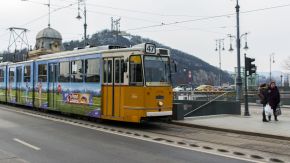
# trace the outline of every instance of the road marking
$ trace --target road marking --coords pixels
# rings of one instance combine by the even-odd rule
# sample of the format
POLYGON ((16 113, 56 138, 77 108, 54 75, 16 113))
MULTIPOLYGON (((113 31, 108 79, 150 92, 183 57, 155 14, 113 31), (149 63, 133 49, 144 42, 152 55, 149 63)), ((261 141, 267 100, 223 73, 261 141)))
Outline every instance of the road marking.
POLYGON ((229 158, 239 160, 255 163, 264 163, 267 161, 252 160, 254 159, 238 157, 236 156, 223 154, 211 151, 208 151, 200 149, 195 149, 190 147, 177 145, 164 142, 158 142, 151 139, 144 138, 140 137, 135 137, 137 136, 123 134, 108 130, 104 130, 106 129, 92 127, 81 124, 76 124, 76 123, 63 120, 59 119, 56 119, 52 117, 47 117, 40 115, 35 114, 23 111, 24 110, 12 110, 8 108, 5 108, 0 106, 0 108, 4 110, 11 111, 40 118, 62 123, 69 124, 71 125, 94 130, 106 133, 108 133, 125 137, 127 137, 139 140, 155 143, 161 144, 163 145, 175 147, 198 152, 220 156, 227 158, 229 158))
POLYGON ((26 142, 16 138, 13 139, 13 140, 26 146, 38 151, 39 149, 40 151, 40 148, 30 144, 26 142))

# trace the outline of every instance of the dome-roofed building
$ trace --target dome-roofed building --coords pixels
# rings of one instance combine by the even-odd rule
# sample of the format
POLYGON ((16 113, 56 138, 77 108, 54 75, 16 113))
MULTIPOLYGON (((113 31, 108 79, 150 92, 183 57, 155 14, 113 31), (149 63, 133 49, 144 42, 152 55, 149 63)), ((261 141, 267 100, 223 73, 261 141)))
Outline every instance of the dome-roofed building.
POLYGON ((36 37, 36 43, 33 51, 29 52, 28 56, 31 60, 32 59, 41 55, 58 52, 62 50, 63 50, 62 41, 62 37, 60 33, 56 30, 50 27, 48 27, 38 32, 38 33, 36 37))

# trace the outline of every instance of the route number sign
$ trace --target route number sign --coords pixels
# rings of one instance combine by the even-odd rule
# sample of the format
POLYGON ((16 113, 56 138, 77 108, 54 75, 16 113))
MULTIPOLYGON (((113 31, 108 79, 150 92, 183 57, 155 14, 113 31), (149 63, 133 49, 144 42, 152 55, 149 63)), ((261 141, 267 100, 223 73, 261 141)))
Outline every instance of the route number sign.
POLYGON ((154 44, 150 44, 146 43, 145 46, 145 52, 151 54, 155 54, 156 52, 156 46, 154 44))

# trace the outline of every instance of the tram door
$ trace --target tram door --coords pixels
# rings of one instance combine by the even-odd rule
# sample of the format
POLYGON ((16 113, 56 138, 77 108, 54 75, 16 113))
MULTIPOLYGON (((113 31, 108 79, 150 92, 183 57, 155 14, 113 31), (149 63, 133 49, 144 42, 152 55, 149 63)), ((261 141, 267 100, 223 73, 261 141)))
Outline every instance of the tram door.
POLYGON ((17 103, 20 103, 21 99, 21 92, 22 76, 22 66, 21 68, 20 66, 16 68, 16 99, 15 99, 17 103))
POLYGON ((55 63, 51 63, 53 64, 49 64, 48 83, 48 107, 52 109, 56 109, 57 95, 58 94, 57 89, 57 78, 59 71, 59 65, 55 63))
POLYGON ((104 109, 104 114, 105 116, 120 117, 121 115, 121 109, 122 89, 121 89, 124 78, 123 79, 122 63, 125 61, 121 58, 105 58, 103 61, 104 69, 103 67, 104 75, 104 91, 103 89, 104 94, 102 95, 104 95, 103 99, 104 99, 103 103, 104 109))

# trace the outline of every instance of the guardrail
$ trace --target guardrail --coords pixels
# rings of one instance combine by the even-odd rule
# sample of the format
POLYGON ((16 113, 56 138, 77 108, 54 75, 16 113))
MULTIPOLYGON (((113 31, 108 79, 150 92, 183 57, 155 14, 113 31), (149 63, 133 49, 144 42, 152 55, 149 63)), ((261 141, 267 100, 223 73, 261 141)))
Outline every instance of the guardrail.
MULTIPOLYGON (((179 92, 174 92, 174 100, 189 100, 194 101, 192 100, 205 101, 210 101, 218 96, 222 94, 225 94, 215 100, 222 101, 235 101, 236 99, 236 92, 234 91, 206 91, 208 92, 202 91, 177 91, 179 92)), ((281 103, 281 105, 290 105, 290 91, 282 91, 284 90, 280 91, 281 103)), ((259 103, 258 91, 254 90, 256 91, 248 91, 248 101, 252 103, 259 103)), ((244 96, 242 96, 241 102, 245 101, 243 100, 244 96)))
POLYGON ((217 96, 218 98, 218 100, 225 101, 230 101, 235 100, 235 92, 231 91, 195 91, 177 91, 179 92, 174 92, 174 100, 190 100, 207 101, 211 101, 212 99, 216 99, 217 96), (220 96, 221 95, 223 96, 220 96))
POLYGON ((184 113, 184 117, 189 115, 198 110, 211 103, 221 97, 225 96, 228 92, 224 92, 224 93, 219 95, 205 103, 201 105, 196 108, 185 114, 184 113))

